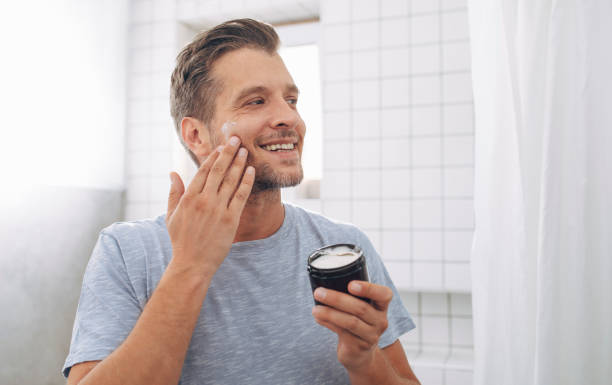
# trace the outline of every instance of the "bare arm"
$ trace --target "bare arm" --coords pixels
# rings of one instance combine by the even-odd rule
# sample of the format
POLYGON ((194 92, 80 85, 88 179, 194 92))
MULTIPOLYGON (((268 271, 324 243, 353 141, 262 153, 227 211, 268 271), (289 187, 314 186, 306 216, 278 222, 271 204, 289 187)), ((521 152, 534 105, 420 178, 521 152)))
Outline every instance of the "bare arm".
POLYGON ((166 221, 172 244, 173 257, 158 285, 131 332, 122 344, 104 360, 75 365, 69 376, 68 383, 81 385, 98 384, 178 384, 186 353, 212 277, 228 253, 238 226, 241 213, 252 188, 255 171, 250 167, 245 173, 246 154, 242 152, 235 156, 240 143, 225 146, 220 153, 215 151, 202 165, 186 191, 179 176, 173 173, 166 221))

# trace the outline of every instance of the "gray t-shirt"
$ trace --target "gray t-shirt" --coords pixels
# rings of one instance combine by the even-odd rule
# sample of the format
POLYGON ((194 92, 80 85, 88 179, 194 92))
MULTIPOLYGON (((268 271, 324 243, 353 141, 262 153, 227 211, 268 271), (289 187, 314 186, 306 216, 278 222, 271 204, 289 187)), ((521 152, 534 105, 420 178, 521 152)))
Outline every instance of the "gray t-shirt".
MULTIPOLYGON (((393 343, 402 335, 415 327, 377 253, 365 235, 353 225, 335 222, 322 216, 285 203, 285 219, 278 231, 266 239, 235 243, 212 280, 190 343, 182 371, 180 384, 349 384, 348 375, 336 358, 337 336, 315 322, 311 312, 314 303, 305 261, 312 251, 329 244, 350 243, 360 246, 365 252, 370 281, 391 287, 395 294, 388 311, 389 326, 380 339, 379 346, 383 348, 393 343)), ((67 377, 71 367, 80 362, 104 359, 120 345, 132 330, 172 257, 171 244, 165 223, 165 215, 152 220, 115 223, 102 231, 85 272, 69 350, 62 372, 67 377)))

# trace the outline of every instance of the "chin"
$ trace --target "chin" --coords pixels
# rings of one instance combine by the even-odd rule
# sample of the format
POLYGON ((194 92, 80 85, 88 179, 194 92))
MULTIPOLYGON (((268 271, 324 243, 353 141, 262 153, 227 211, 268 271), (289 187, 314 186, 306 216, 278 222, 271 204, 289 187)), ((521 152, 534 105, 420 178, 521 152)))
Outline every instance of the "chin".
POLYGON ((303 180, 303 170, 300 164, 296 170, 282 172, 271 170, 271 168, 268 164, 264 164, 257 169, 256 173, 256 177, 253 188, 253 192, 258 192, 296 186, 303 180))

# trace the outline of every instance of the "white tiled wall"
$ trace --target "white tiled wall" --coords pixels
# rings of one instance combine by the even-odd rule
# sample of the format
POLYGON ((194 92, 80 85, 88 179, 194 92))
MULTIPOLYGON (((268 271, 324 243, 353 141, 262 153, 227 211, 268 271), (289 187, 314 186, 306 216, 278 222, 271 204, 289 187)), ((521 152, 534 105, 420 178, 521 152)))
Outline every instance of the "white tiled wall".
POLYGON ((415 318, 417 330, 401 339, 423 384, 471 384, 471 326, 469 256, 473 226, 472 204, 473 190, 473 124, 466 0, 132 0, 131 7, 127 165, 128 189, 126 211, 127 219, 158 215, 165 211, 169 171, 176 169, 183 150, 174 132, 169 111, 169 77, 183 38, 180 31, 184 24, 197 28, 235 17, 255 17, 274 23, 320 17, 321 33, 321 63, 324 122, 323 176, 320 202, 313 206, 332 218, 354 223, 363 229, 380 252, 395 283, 401 290, 404 302, 415 318))

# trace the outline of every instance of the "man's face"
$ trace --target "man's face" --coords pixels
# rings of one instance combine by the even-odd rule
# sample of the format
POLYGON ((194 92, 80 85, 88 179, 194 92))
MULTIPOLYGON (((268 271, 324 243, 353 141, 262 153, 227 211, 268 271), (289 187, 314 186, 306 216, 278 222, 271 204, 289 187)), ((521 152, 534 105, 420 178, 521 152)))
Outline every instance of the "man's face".
POLYGON ((220 143, 224 143, 232 134, 238 136, 249 154, 247 163, 256 168, 256 178, 253 190, 257 191, 297 185, 303 178, 301 158, 305 129, 305 125, 297 110, 298 91, 280 56, 276 53, 271 55, 262 50, 245 48, 226 53, 213 65, 212 76, 221 83, 221 91, 216 100, 215 112, 211 127, 220 143))

